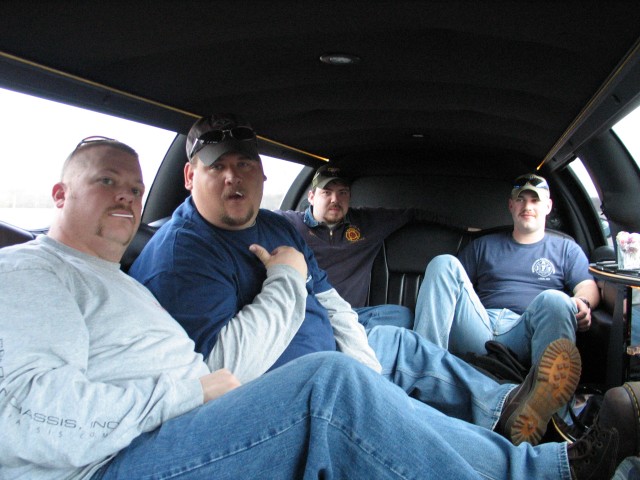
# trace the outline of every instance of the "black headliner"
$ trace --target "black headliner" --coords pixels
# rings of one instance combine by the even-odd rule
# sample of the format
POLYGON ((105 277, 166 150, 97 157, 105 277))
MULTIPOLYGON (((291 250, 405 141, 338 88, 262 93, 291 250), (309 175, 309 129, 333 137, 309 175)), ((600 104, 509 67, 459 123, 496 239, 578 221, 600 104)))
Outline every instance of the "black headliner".
POLYGON ((523 165, 532 170, 547 155, 640 37, 640 2, 381 2, 371 1, 317 2, 168 2, 143 0, 132 2, 3 2, 0 7, 0 51, 175 108, 179 111, 147 106, 112 93, 106 97, 100 89, 47 73, 38 83, 30 66, 0 57, 0 84, 57 98, 74 95, 78 103, 116 112, 184 133, 196 115, 232 110, 249 118, 260 135, 330 159, 385 158, 412 150, 406 165, 444 168, 450 158, 471 168, 502 169, 504 175, 522 172, 523 165), (362 62, 352 66, 329 66, 318 61, 320 55, 336 51, 358 55, 362 62))

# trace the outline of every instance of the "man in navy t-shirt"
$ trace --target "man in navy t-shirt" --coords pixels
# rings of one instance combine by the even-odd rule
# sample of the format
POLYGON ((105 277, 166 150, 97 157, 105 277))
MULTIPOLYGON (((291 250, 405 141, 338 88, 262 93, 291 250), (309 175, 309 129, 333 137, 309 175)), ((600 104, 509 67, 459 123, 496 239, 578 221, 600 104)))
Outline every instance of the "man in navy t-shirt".
POLYGON ((552 207, 548 182, 540 176, 528 174, 515 179, 508 204, 514 223, 513 231, 486 235, 475 240, 461 252, 458 259, 450 255, 435 257, 427 267, 417 302, 414 330, 432 342, 457 354, 471 352, 486 354, 485 343, 491 339, 504 344, 514 351, 522 362, 537 362, 546 346, 558 338, 565 338, 575 341, 575 332, 589 329, 591 321, 590 309, 596 307, 599 301, 599 293, 596 283, 588 271, 588 260, 578 245, 571 240, 545 234, 545 221, 552 207))
POLYGON ((204 118, 191 129, 188 140, 190 161, 185 164, 185 186, 192 194, 177 209, 170 220, 154 235, 128 272, 150 289, 170 313, 181 323, 211 367, 222 366, 232 370, 243 383, 307 353, 341 350, 378 371, 380 366, 361 327, 351 319, 356 316, 328 283, 325 272, 319 268, 310 249, 285 218, 260 207, 265 179, 254 133, 249 124, 237 116, 224 114, 204 118), (292 267, 299 275, 292 276, 292 267))

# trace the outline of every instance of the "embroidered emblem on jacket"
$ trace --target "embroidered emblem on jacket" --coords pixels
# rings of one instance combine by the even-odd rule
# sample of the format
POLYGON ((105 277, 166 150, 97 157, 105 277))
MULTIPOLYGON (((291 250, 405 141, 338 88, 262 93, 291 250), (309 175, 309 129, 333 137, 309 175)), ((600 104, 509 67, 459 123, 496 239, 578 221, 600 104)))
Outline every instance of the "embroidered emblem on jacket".
POLYGON ((540 258, 534 262, 532 268, 532 272, 542 278, 546 278, 549 277, 555 273, 555 268, 552 262, 545 258, 540 258))
POLYGON ((356 242, 360 240, 361 238, 361 234, 358 228, 353 226, 349 226, 345 232, 345 237, 347 241, 352 242, 356 242))

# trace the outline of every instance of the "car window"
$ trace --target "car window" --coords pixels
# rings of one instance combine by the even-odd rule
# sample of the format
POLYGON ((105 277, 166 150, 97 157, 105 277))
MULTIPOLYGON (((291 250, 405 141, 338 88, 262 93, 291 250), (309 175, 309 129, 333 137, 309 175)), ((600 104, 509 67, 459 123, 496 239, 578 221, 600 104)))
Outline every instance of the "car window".
POLYGON ((638 133, 640 126, 640 108, 637 108, 621 120, 613 127, 613 130, 625 146, 640 168, 640 136, 638 133))
POLYGON ((67 156, 83 138, 98 135, 114 138, 132 147, 138 152, 145 182, 148 191, 157 170, 176 133, 123 119, 7 90, 0 89, 0 130, 2 134, 0 145, 0 220, 27 229, 46 229, 53 218, 54 209, 50 194, 52 185, 58 180, 62 166, 67 156))
MULTIPOLYGON (((2 134, 0 145, 0 220, 25 229, 47 229, 53 217, 54 209, 50 194, 52 186, 59 177, 62 166, 67 156, 83 138, 98 135, 114 138, 132 147, 138 152, 146 186, 145 200, 158 169, 169 147, 175 138, 176 133, 147 125, 7 90, 0 88, 0 130, 2 134)), ((301 165, 271 157, 263 156, 263 164, 267 178, 262 207, 270 209, 278 208, 291 183, 301 169, 301 165)))
MULTIPOLYGON (((640 106, 626 116, 615 125, 612 129, 627 149, 640 168, 640 137, 637 133, 640 126, 640 106)), ((582 162, 578 157, 574 161, 569 164, 569 167, 580 181, 587 192, 600 218, 603 231, 607 239, 609 245, 613 245, 607 218, 603 212, 601 206, 602 203, 594 184, 582 162)))
POLYGON ((298 175, 304 166, 300 164, 272 157, 261 155, 264 171, 267 178, 264 184, 264 191, 261 208, 273 210, 280 208, 283 199, 297 175, 298 175))
POLYGON ((611 246, 613 245, 608 221, 602 210, 602 202, 594 183, 580 158, 577 158, 569 164, 569 167, 576 176, 589 196, 594 208, 598 213, 600 220, 600 224, 608 244, 611 246))

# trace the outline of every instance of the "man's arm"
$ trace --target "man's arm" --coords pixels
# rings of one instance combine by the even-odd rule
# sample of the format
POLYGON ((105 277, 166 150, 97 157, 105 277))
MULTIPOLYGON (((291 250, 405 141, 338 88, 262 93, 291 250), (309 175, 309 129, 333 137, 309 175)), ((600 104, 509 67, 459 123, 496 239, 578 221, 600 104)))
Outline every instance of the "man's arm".
POLYGON ((220 369, 200 378, 200 382, 203 390, 203 399, 205 403, 220 397, 230 391, 240 386, 241 384, 237 378, 228 369, 220 369))
POLYGON ((578 331, 585 331, 589 329, 591 324, 591 310, 596 308, 598 306, 600 299, 599 291, 596 282, 593 280, 585 280, 576 285, 573 291, 574 295, 573 297, 578 309, 576 316, 578 327, 578 331))
MULTIPOLYGON (((122 355, 107 351, 95 352, 90 351, 93 339, 87 325, 93 312, 84 312, 69 290, 70 286, 62 281, 54 271, 64 267, 45 270, 31 265, 24 269, 0 274, 0 336, 1 347, 0 364, 3 373, 0 383, 0 464, 26 462, 51 468, 72 468, 100 461, 124 448, 142 432, 152 430, 168 419, 191 410, 203 403, 203 390, 197 378, 181 379, 166 373, 114 382, 99 379, 118 375, 118 360, 122 355)), ((137 351, 138 345, 130 344, 126 353, 137 351)), ((122 334, 125 339, 129 332, 124 325, 122 334)))
POLYGON ((382 368, 373 350, 369 345, 365 331, 362 325, 357 322, 357 314, 353 311, 348 303, 341 298, 335 289, 330 290, 317 294, 316 297, 323 307, 327 309, 339 350, 373 369, 380 374, 382 368))
POLYGON ((279 247, 270 253, 260 246, 253 245, 249 248, 263 263, 267 269, 267 275, 260 293, 220 330, 218 338, 206 360, 210 370, 225 368, 233 372, 240 381, 245 383, 262 375, 274 364, 288 346, 304 320, 307 294, 305 283, 307 268, 303 255, 292 247, 279 247))

